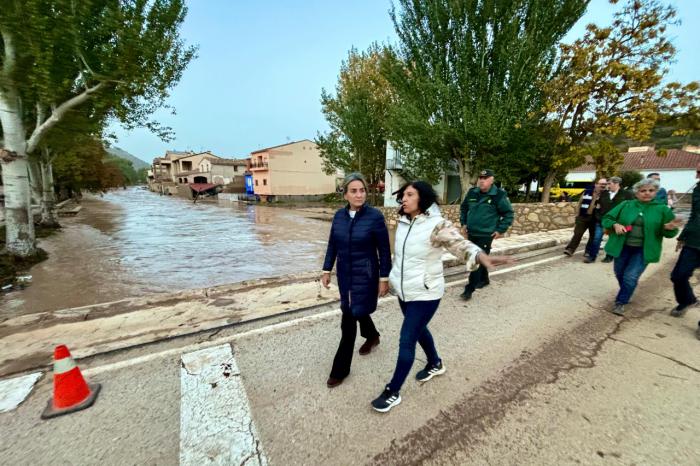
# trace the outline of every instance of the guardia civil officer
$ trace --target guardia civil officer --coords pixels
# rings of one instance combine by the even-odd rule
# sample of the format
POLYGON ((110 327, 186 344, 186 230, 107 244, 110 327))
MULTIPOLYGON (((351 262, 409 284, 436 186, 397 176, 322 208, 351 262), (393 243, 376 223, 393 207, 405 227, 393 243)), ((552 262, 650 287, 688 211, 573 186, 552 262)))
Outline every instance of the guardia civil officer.
MULTIPOLYGON (((469 190, 461 205, 460 216, 461 230, 463 235, 470 241, 475 244, 486 253, 490 253, 493 240, 502 237, 512 224, 514 217, 514 212, 505 190, 494 186, 495 172, 490 169, 484 169, 479 174, 477 186, 469 190)), ((470 300, 475 289, 486 287, 490 284, 487 267, 480 267, 470 273, 468 282, 461 297, 465 300, 470 300)))

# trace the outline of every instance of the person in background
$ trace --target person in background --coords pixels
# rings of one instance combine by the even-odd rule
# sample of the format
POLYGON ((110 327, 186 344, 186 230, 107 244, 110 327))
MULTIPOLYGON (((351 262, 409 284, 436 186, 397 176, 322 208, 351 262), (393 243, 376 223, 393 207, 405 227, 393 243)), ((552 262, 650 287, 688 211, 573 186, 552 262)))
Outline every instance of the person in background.
POLYGON ((636 199, 623 202, 606 214, 603 218, 603 227, 612 231, 605 248, 606 252, 614 257, 614 269, 620 288, 615 300, 615 305, 611 312, 620 316, 624 314, 626 304, 628 304, 637 286, 640 277, 649 263, 660 262, 663 238, 671 238, 677 235, 679 223, 670 208, 655 199, 659 186, 656 180, 649 178, 637 182, 633 187, 636 199))
POLYGON ((655 172, 647 175, 647 179, 653 179, 659 183, 659 188, 656 195, 656 200, 667 206, 668 198, 667 192, 660 184, 660 174, 655 172))
MULTIPOLYGON (((502 237, 511 225, 514 219, 514 212, 505 190, 494 186, 495 173, 488 168, 480 172, 477 186, 469 190, 460 207, 460 222, 462 226, 461 231, 464 236, 479 247, 488 255, 491 250, 493 240, 502 237)), ((469 300, 476 289, 488 286, 490 282, 487 269, 482 267, 470 273, 468 282, 461 296, 465 300, 469 300)))
POLYGON ((442 257, 445 248, 457 257, 465 259, 467 270, 473 270, 478 267, 490 267, 513 262, 510 258, 489 256, 473 243, 463 238, 459 230, 443 218, 437 204, 437 196, 429 182, 415 181, 404 186, 395 193, 400 204, 399 219, 395 237, 394 260, 390 276, 390 285, 398 297, 400 309, 404 316, 400 332, 399 352, 393 377, 379 396, 370 403, 377 412, 387 412, 401 402, 400 391, 413 365, 415 358, 416 345, 420 344, 426 356, 427 362, 426 367, 415 375, 418 382, 426 382, 434 377, 445 373, 446 369, 438 353, 428 325, 436 313, 445 290, 442 257))
POLYGON ((674 209, 674 207, 678 201, 678 199, 677 194, 675 190, 668 190, 667 194, 668 198, 667 203, 669 207, 669 208, 674 209))
POLYGON ((605 190, 607 186, 607 181, 604 177, 596 181, 594 186, 585 190, 582 194, 577 205, 578 214, 575 221, 574 233, 570 241, 564 250, 564 254, 572 257, 579 245, 583 235, 587 230, 589 233, 589 238, 586 247, 586 259, 597 243, 599 249, 601 243, 603 230, 598 228, 598 223, 596 219, 595 212, 600 206, 598 201, 605 190))
MULTIPOLYGON (((608 178, 608 191, 602 194, 599 202, 600 204, 599 214, 600 218, 599 222, 602 224, 602 217, 623 201, 634 199, 634 194, 629 191, 622 188, 621 186, 622 178, 615 176, 608 178)), ((607 263, 612 262, 614 258, 607 254, 606 255, 602 262, 607 263)))
MULTIPOLYGON (((682 317, 689 307, 696 305, 698 301, 689 282, 694 272, 700 265, 700 182, 698 182, 692 191, 691 212, 686 225, 679 236, 676 250, 681 252, 671 275, 677 306, 670 312, 673 317, 682 317)), ((696 179, 700 180, 700 163, 696 169, 696 179)), ((700 339, 700 322, 698 322, 697 335, 700 339)))
POLYGON ((331 272, 337 259, 337 277, 340 294, 342 316, 341 321, 341 338, 327 383, 329 389, 340 385, 350 372, 358 322, 361 334, 366 340, 358 351, 362 355, 369 354, 374 346, 379 344, 380 336, 370 316, 377 308, 378 297, 388 293, 388 278, 391 265, 391 255, 388 231, 382 214, 379 210, 367 205, 367 183, 360 173, 352 173, 346 177, 343 186, 343 192, 347 205, 337 211, 333 219, 321 279, 322 285, 329 289, 331 272))

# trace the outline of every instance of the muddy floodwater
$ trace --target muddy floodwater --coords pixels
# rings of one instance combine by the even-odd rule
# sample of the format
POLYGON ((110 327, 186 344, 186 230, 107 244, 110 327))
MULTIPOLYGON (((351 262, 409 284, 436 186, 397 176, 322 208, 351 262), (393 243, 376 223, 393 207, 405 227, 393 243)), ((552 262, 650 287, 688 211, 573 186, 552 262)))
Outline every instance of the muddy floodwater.
POLYGON ((82 211, 74 218, 61 218, 62 230, 52 237, 40 240, 40 246, 49 253, 49 259, 31 269, 32 283, 28 288, 0 296, 3 319, 15 315, 80 306, 154 293, 169 292, 235 282, 249 279, 320 270, 330 227, 330 223, 292 209, 210 201, 197 203, 176 197, 162 196, 137 187, 100 196, 87 196, 82 202, 82 211))

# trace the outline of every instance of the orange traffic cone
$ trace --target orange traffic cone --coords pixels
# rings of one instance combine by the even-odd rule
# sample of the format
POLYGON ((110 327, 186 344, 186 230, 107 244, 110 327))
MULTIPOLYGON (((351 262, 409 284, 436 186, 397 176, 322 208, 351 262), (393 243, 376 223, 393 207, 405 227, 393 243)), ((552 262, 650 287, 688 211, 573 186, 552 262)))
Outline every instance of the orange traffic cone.
POLYGON ((65 345, 60 345, 55 348, 54 357, 54 386, 53 399, 49 401, 46 408, 40 418, 46 419, 88 408, 93 404, 101 388, 101 384, 87 384, 79 369, 72 358, 68 349, 65 345))

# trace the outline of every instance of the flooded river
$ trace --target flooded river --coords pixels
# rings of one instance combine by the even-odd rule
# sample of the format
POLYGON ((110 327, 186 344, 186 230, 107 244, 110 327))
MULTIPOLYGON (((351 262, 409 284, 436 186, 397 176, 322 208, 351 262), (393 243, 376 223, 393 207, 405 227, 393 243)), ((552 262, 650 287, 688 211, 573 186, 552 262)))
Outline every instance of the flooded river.
POLYGON ((58 234, 40 241, 40 246, 49 252, 49 259, 31 269, 32 285, 26 289, 2 296, 3 317, 14 315, 92 304, 152 293, 179 291, 257 278, 320 270, 331 223, 308 217, 306 213, 284 208, 231 203, 201 202, 196 203, 176 197, 163 196, 141 189, 134 188, 107 193, 104 197, 88 196, 82 202, 83 209, 76 218, 61 218, 63 229, 58 234))

